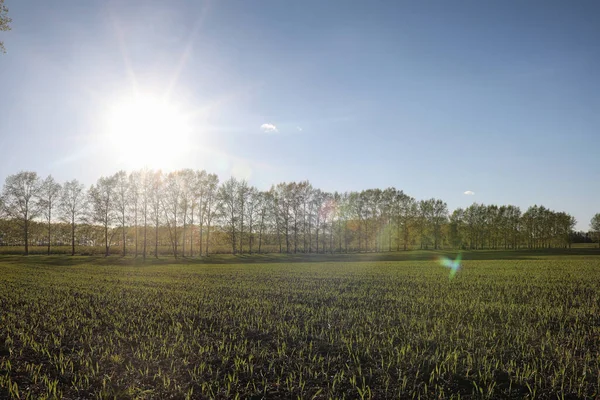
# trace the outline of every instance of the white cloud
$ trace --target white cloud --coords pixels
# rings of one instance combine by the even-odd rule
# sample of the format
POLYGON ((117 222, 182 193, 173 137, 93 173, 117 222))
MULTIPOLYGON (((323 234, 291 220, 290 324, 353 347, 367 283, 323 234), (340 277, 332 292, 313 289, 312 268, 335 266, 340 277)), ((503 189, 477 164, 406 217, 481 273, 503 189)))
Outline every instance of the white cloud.
POLYGON ((463 193, 466 195, 475 195, 475 192, 471 191, 472 190, 468 190, 463 193))
POLYGON ((302 132, 303 130, 303 128, 302 128, 298 126, 296 127, 299 132, 302 132))
POLYGON ((264 131, 263 132, 271 133, 275 133, 279 132, 277 128, 274 124, 267 123, 263 123, 260 128, 264 131))

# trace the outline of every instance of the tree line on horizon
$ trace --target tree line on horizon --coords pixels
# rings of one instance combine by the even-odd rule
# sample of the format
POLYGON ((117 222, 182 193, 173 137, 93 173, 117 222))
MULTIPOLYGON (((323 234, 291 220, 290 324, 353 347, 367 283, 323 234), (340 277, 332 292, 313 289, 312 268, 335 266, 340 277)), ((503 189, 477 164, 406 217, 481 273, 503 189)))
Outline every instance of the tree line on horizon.
MULTIPOLYGON (((70 244, 71 255, 76 255, 76 248, 102 247, 104 255, 109 255, 112 247, 118 247, 122 255, 130 254, 158 257, 166 248, 175 257, 202 256, 217 252, 228 252, 233 254, 274 252, 287 253, 373 252, 439 248, 474 249, 564 248, 570 246, 576 236, 574 217, 565 212, 558 212, 534 204, 523 213, 518 206, 473 204, 450 213, 446 203, 438 198, 418 200, 395 188, 342 192, 326 192, 312 186, 308 181, 279 183, 264 192, 233 176, 221 183, 217 175, 198 170, 184 169, 167 173, 157 170, 120 171, 110 176, 100 178, 88 188, 75 179, 59 185, 51 175, 43 179, 34 172, 23 171, 7 177, 0 198, 0 245, 24 246, 24 254, 29 254, 29 245, 47 246, 47 254, 52 253, 52 246, 70 244)), ((590 224, 593 232, 600 232, 600 214, 596 214, 590 224)))

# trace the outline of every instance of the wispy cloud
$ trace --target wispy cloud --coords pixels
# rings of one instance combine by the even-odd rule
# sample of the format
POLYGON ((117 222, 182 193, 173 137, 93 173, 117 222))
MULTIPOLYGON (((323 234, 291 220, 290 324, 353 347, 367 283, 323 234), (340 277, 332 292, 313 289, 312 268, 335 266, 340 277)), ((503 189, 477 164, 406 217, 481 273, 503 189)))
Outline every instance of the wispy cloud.
POLYGON ((303 130, 304 129, 299 126, 296 127, 297 131, 302 132, 303 130))
POLYGON ((469 196, 475 195, 475 192, 471 191, 472 190, 468 190, 463 193, 466 195, 471 195, 469 196))
POLYGON ((270 133, 275 133, 279 132, 277 128, 274 124, 268 123, 263 123, 260 128, 263 132, 270 133))

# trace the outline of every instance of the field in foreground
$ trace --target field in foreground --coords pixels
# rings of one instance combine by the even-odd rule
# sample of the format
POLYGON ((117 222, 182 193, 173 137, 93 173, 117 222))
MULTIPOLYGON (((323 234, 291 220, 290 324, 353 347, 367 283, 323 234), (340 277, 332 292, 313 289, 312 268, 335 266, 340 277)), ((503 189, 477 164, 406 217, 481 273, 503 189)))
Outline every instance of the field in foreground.
POLYGON ((164 265, 141 266, 86 264, 62 266, 59 259, 0 260, 0 398, 226 398, 486 398, 597 398, 600 394, 600 256, 552 256, 527 259, 467 260, 454 280, 448 279, 448 271, 432 260, 343 262, 164 265))

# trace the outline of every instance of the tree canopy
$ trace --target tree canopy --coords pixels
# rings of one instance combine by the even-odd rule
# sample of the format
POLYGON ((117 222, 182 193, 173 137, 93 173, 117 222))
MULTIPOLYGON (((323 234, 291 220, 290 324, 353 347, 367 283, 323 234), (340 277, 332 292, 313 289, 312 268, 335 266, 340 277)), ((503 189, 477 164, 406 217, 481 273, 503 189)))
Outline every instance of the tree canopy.
MULTIPOLYGON (((416 249, 505 249, 569 247, 577 236, 574 231, 575 218, 565 212, 552 210, 536 204, 523 211, 515 205, 475 204, 451 211, 443 200, 434 198, 419 200, 394 187, 346 192, 329 192, 313 187, 310 182, 282 182, 262 191, 245 181, 232 177, 220 183, 218 175, 187 169, 167 173, 158 170, 120 171, 111 176, 99 178, 89 189, 74 179, 61 185, 50 177, 43 179, 34 172, 23 171, 7 177, 0 199, 0 245, 24 246, 26 254, 31 245, 44 246, 51 252, 51 244, 64 246, 63 252, 75 254, 77 246, 84 253, 97 249, 106 255, 116 252, 143 257, 168 253, 178 257, 198 256, 218 252, 238 253, 269 252, 304 253, 378 252, 416 249)), ((592 231, 600 233, 600 213, 590 224, 592 231)))
MULTIPOLYGON (((0 31, 7 31, 11 30, 10 24, 12 21, 10 17, 8 15, 8 7, 4 4, 4 0, 0 0, 0 31)), ((6 53, 5 47, 3 41, 0 41, 0 52, 6 53)))

